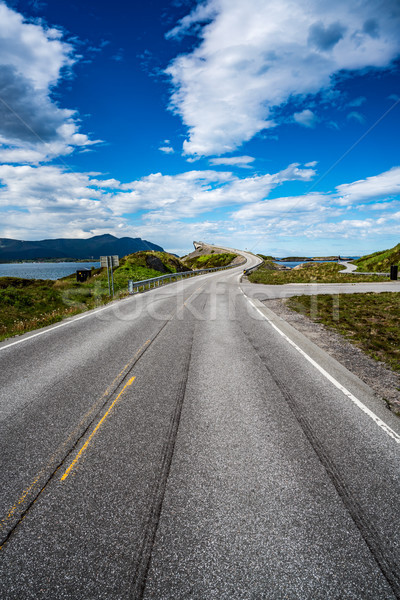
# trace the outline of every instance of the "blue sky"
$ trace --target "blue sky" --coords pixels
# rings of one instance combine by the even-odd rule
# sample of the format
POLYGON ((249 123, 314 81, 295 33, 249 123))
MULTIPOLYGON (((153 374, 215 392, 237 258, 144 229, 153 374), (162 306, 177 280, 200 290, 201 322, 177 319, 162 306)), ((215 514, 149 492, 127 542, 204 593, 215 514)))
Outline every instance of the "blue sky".
POLYGON ((0 238, 37 239, 60 237, 87 237, 104 233, 145 238, 181 255, 189 251, 194 239, 276 255, 363 254, 395 245, 400 241, 400 159, 399 155, 400 111, 400 6, 397 0, 220 0, 182 0, 137 2, 90 0, 59 2, 40 0, 0 0, 0 238))

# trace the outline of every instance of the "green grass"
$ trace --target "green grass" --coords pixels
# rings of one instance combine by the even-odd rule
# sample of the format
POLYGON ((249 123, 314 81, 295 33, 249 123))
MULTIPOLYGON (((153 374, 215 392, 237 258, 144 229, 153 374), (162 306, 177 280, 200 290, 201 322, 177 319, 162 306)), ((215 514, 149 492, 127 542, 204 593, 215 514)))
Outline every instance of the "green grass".
MULTIPOLYGON (((108 292, 107 274, 106 269, 92 270, 92 275, 85 283, 77 283, 75 274, 55 281, 49 280, 32 280, 9 277, 0 277, 0 340, 52 324, 72 315, 106 304, 112 300, 108 292)), ((114 269, 114 287, 116 298, 127 296, 128 279, 137 281, 159 276, 165 273, 173 273, 188 269, 176 257, 162 252, 138 252, 121 259, 119 267, 114 269), (147 263, 149 256, 159 258, 162 263, 163 272, 149 267, 147 263)))
POLYGON ((267 261, 273 261, 276 259, 272 256, 260 254, 256 255, 258 256, 264 260, 267 261))
POLYGON ((384 362, 396 371, 400 371, 400 293, 392 292, 378 293, 305 296, 296 296, 288 300, 289 307, 339 332, 373 358, 384 362))
POLYGON ((0 280, 0 340, 54 323, 64 318, 80 311, 74 306, 66 305, 61 292, 54 287, 54 282, 47 280, 27 280, 3 276, 0 280))
POLYGON ((354 261, 358 268, 358 271, 390 272, 390 265, 400 265, 400 243, 393 248, 364 256, 359 259, 354 261))
POLYGON ((231 253, 221 253, 217 254, 213 253, 192 258, 185 260, 185 264, 192 269, 196 269, 211 268, 220 267, 229 265, 234 259, 238 255, 231 253))
POLYGON ((281 271, 275 270, 276 266, 272 261, 268 261, 248 276, 249 280, 253 283, 272 284, 277 285, 291 283, 334 283, 386 281, 388 278, 377 275, 364 275, 342 274, 339 273, 344 267, 335 263, 307 263, 300 269, 293 269, 281 271))

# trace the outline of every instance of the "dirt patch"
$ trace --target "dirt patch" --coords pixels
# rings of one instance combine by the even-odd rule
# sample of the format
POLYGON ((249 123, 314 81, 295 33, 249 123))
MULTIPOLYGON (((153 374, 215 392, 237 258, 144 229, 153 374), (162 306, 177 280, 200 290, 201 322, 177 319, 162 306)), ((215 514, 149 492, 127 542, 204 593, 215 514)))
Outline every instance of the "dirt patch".
POLYGON ((286 321, 353 373, 373 389, 376 394, 385 401, 390 409, 400 416, 400 375, 391 370, 383 363, 369 357, 339 334, 319 323, 314 322, 304 315, 291 310, 284 299, 272 299, 263 301, 269 309, 286 321))

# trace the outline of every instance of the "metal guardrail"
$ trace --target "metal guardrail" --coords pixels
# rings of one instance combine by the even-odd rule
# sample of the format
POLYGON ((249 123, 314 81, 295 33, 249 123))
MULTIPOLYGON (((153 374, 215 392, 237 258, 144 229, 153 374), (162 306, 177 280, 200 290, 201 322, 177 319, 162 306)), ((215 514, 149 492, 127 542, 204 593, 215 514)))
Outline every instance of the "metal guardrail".
POLYGON ((246 262, 245 260, 243 263, 206 269, 201 269, 193 271, 187 271, 176 273, 172 273, 140 281, 128 280, 128 292, 130 295, 135 294, 140 292, 141 287, 143 292, 144 290, 159 287, 174 280, 178 280, 203 274, 237 267, 246 262))
POLYGON ((264 264, 264 260, 261 261, 261 262, 250 268, 243 271, 243 275, 245 275, 245 276, 251 273, 255 270, 259 268, 260 266, 264 264))

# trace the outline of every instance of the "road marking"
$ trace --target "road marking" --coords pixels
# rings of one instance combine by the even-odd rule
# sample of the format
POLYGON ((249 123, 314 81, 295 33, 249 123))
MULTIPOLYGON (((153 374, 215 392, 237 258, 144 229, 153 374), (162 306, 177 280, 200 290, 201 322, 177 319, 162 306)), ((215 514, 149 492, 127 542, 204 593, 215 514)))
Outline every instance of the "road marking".
MULTIPOLYGON (((39 336, 49 333, 59 328, 67 326, 72 324, 78 321, 94 315, 114 307, 114 301, 101 308, 93 310, 90 310, 84 314, 79 316, 73 317, 57 325, 52 326, 48 326, 46 329, 33 334, 5 345, 0 345, 0 351, 4 350, 18 344, 20 344, 28 341, 39 336)), ((204 278, 209 278, 217 273, 210 273, 204 276, 204 278)), ((132 300, 132 298, 125 298, 122 300, 132 300)), ((159 290, 163 288, 153 288, 155 290, 159 290)), ((184 281, 191 281, 191 278, 190 278, 184 281)))
POLYGON ((103 311, 104 310, 111 308, 111 304, 104 307, 93 311, 89 311, 85 314, 78 317, 74 317, 70 320, 54 326, 48 329, 41 331, 30 336, 13 342, 9 344, 0 347, 0 351, 10 347, 27 341, 50 332, 54 330, 71 324, 77 321, 88 317, 103 311))
POLYGON ((109 415, 113 408, 121 397, 127 388, 132 384, 136 377, 130 378, 121 391, 112 403, 106 412, 96 426, 85 443, 79 451, 70 465, 62 476, 61 481, 65 480, 76 465, 79 460, 83 454, 86 450, 92 439, 106 419, 109 415))
MULTIPOLYGON (((57 458, 78 434, 81 428, 106 397, 111 393, 116 383, 124 374, 128 370, 132 367, 139 354, 144 351, 151 342, 149 338, 141 347, 113 380, 102 395, 90 408, 83 416, 65 441, 60 445, 47 462, 47 465, 40 470, 32 482, 22 493, 14 505, 10 508, 6 517, 0 520, 0 529, 2 529, 13 516, 16 511, 29 497, 30 493, 42 478, 52 467, 52 465, 57 458)), ((0 546, 1 551, 2 546, 0 546)))
POLYGON ((355 396, 341 384, 303 350, 266 316, 242 290, 243 293, 252 305, 273 328, 287 341, 311 364, 327 379, 338 389, 345 395, 361 410, 368 416, 390 437, 397 443, 400 443, 400 436, 393 430, 372 411, 366 406, 355 396))

